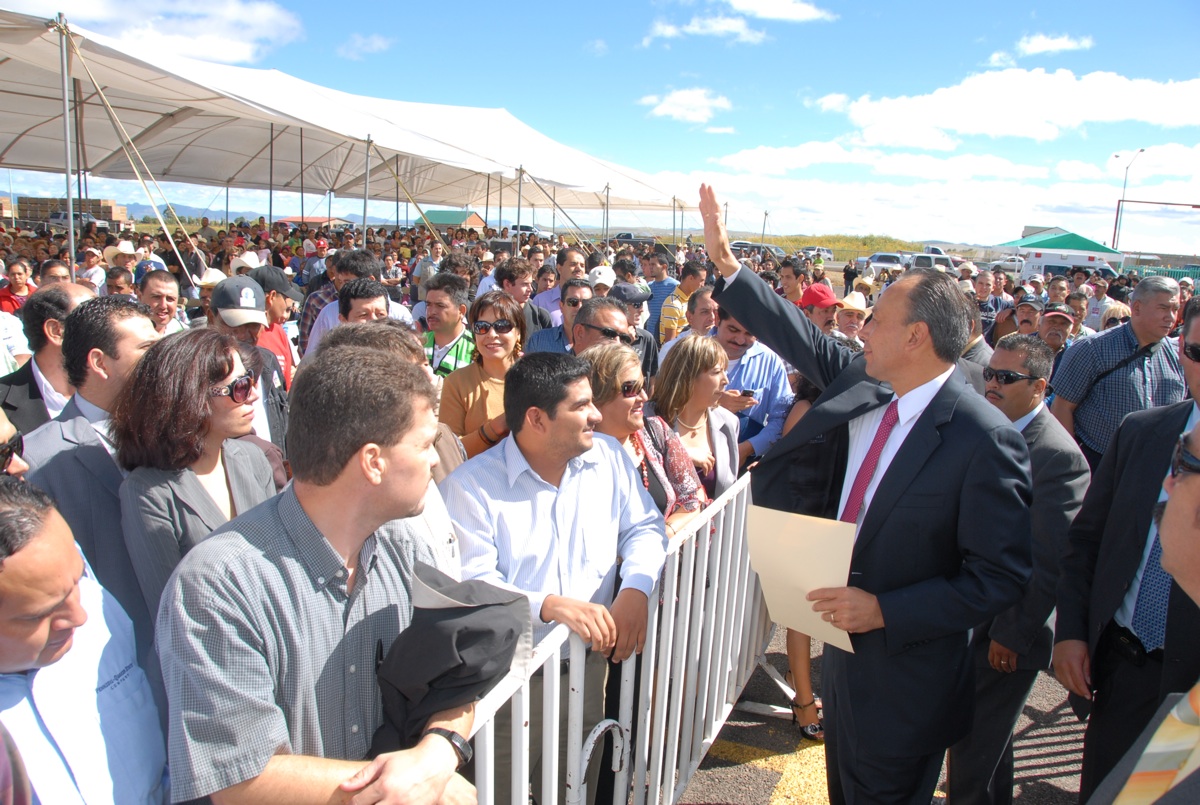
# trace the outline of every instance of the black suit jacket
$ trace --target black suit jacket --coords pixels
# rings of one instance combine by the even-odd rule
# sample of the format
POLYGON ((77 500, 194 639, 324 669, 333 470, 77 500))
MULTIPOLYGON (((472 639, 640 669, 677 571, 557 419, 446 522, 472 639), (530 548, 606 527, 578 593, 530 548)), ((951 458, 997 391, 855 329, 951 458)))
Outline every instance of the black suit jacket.
POLYGON ((12 373, 0 378, 0 406, 12 424, 24 434, 28 434, 50 419, 46 406, 33 373, 33 356, 25 364, 12 373))
POLYGON ((1051 618, 1055 605, 1060 559, 1066 549, 1068 531, 1082 504, 1090 479, 1090 470, 1077 444, 1047 408, 1043 407, 1022 432, 1029 450, 1033 481, 1033 500, 1031 508, 1033 565, 1033 575, 1019 603, 996 618, 989 626, 976 631, 977 661, 985 665, 990 642, 994 640, 1019 654, 1016 670, 1040 670, 1050 667, 1054 633, 1051 618))
POLYGON ((526 322, 526 338, 530 337, 535 333, 543 329, 550 329, 553 325, 549 312, 542 308, 534 305, 528 300, 523 306, 523 310, 526 322))
POLYGON ((289 404, 283 370, 273 352, 265 347, 258 347, 264 362, 264 369, 260 382, 260 393, 263 399, 270 430, 270 440, 286 457, 286 435, 289 418, 289 404))
MULTIPOLYGON (((972 717, 974 677, 969 655, 968 631, 1017 603, 1030 573, 1029 517, 1030 473, 1025 440, 999 411, 967 387, 963 374, 955 370, 914 424, 882 478, 863 519, 853 551, 848 584, 876 595, 886 626, 882 629, 851 636, 853 655, 825 646, 827 682, 837 686, 837 700, 849 708, 856 731, 842 739, 856 742, 862 751, 883 756, 916 756, 941 751, 968 733, 972 717)), ((757 277, 746 274, 718 292, 719 301, 741 322, 751 322, 757 337, 824 390, 810 411, 766 453, 752 477, 755 504, 836 519, 847 463, 850 421, 892 399, 892 389, 866 375, 865 360, 826 336, 757 277)))
MULTIPOLYGON (((1081 510, 1070 529, 1068 551, 1064 557, 1059 585, 1056 640, 1087 640, 1093 668, 1097 643, 1119 608, 1140 565, 1152 521, 1152 511, 1169 468, 1174 446, 1187 423, 1196 402, 1189 400, 1176 404, 1132 413, 1124 419, 1094 475, 1081 510)), ((1169 599, 1160 699, 1168 693, 1189 690, 1200 674, 1200 608, 1173 582, 1169 599)), ((1077 697, 1071 699, 1077 713, 1086 713, 1087 703, 1077 697)))

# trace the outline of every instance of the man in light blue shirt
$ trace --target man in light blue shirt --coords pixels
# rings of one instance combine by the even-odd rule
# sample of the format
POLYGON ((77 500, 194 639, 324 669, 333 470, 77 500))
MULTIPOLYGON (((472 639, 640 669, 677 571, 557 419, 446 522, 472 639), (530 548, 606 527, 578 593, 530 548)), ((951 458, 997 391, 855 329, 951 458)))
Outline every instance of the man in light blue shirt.
MULTIPOLYGON (((665 525, 630 457, 613 438, 592 432, 600 420, 588 379, 589 362, 572 355, 548 352, 525 355, 510 369, 505 382, 504 407, 510 435, 494 448, 459 466, 440 487, 461 542, 464 579, 480 579, 529 597, 536 641, 544 637, 556 623, 563 623, 593 647, 586 668, 584 719, 586 731, 603 716, 604 656, 620 661, 643 648, 648 620, 648 599, 665 561, 665 525)), ((506 798, 510 788, 502 778, 511 744, 497 730, 496 791, 506 798)), ((532 736, 540 736, 542 696, 535 690, 530 695, 532 736)), ((540 780, 540 747, 531 747, 531 777, 536 788, 540 780)), ((594 774, 589 770, 589 790, 594 790, 594 774)))
POLYGON ((115 599, 93 579, 68 527, 46 494, 16 478, 0 478, 0 702, 0 718, 22 756, 37 803, 161 803, 169 801, 165 745, 149 683, 138 664, 132 624, 115 599))
POLYGON ((718 322, 714 335, 729 359, 727 371, 728 385, 719 403, 739 418, 739 460, 742 465, 752 456, 762 456, 781 437, 783 424, 795 398, 787 376, 787 367, 779 356, 763 344, 724 309, 718 309, 718 322))

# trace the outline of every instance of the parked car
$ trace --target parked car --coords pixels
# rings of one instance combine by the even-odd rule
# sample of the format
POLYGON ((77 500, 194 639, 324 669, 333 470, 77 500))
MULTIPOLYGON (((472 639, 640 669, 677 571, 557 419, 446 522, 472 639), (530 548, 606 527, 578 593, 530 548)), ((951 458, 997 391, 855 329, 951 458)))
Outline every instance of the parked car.
POLYGON ((635 245, 639 246, 644 245, 654 245, 656 241, 652 235, 636 235, 631 232, 619 232, 609 238, 610 242, 615 241, 620 245, 635 245))
POLYGON ((876 253, 867 258, 867 262, 872 265, 887 268, 890 270, 894 267, 903 267, 904 261, 899 253, 876 253))
MULTIPOLYGON (((107 232, 111 226, 108 221, 95 218, 91 213, 75 211, 73 215, 75 229, 80 230, 93 222, 97 230, 107 232)), ((59 210, 51 213, 48 219, 48 227, 62 229, 68 228, 68 212, 59 210)))
POLYGON ((803 255, 811 259, 815 259, 816 254, 820 254, 824 261, 829 262, 834 261, 834 256, 832 250, 826 247, 814 246, 806 246, 801 250, 803 255))
POLYGON ((513 225, 509 227, 510 236, 527 235, 535 236, 542 240, 553 239, 554 233, 543 230, 533 225, 523 225, 513 225))
POLYGON ((777 260, 781 260, 787 257, 787 253, 779 246, 772 244, 765 244, 740 240, 738 241, 733 241, 730 245, 736 256, 741 252, 742 256, 748 256, 751 252, 756 250, 761 254, 768 251, 772 257, 777 260))
POLYGON ((927 269, 940 267, 949 272, 953 272, 955 267, 949 256, 930 253, 912 255, 911 259, 905 263, 907 268, 916 269, 927 269))
POLYGON ((1014 255, 988 263, 988 268, 993 270, 999 268, 1007 272, 1021 273, 1025 266, 1025 258, 1014 255))

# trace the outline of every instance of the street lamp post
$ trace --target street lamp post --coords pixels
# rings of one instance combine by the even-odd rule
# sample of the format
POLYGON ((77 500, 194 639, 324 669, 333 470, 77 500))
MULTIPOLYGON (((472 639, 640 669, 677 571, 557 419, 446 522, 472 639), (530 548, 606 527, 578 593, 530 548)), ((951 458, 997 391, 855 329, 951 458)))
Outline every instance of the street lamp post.
MULTIPOLYGON (((1114 222, 1114 230, 1112 242, 1112 247, 1115 251, 1118 247, 1121 221, 1122 203, 1125 201, 1129 170, 1133 163, 1140 154, 1144 152, 1145 148, 1139 148, 1130 159, 1126 165, 1121 196, 1117 206, 1117 210, 1114 222)), ((1120 154, 1114 154, 1114 158, 1119 158, 1120 154)))

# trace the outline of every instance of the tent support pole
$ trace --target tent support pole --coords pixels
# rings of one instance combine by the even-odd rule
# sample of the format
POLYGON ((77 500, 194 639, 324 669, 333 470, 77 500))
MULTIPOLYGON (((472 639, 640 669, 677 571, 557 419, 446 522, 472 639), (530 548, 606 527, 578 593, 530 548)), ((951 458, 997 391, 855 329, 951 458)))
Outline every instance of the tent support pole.
POLYGON ((269 190, 268 223, 269 227, 273 219, 273 166, 273 155, 275 134, 274 133, 274 126, 273 122, 270 126, 269 161, 269 190))
POLYGON ((304 177, 305 170, 304 153, 304 145, 303 128, 301 128, 299 135, 300 173, 300 185, 301 223, 304 223, 305 205, 304 194, 305 190, 304 177))
POLYGON ((331 187, 328 193, 327 200, 327 219, 326 226, 328 226, 329 222, 332 218, 331 209, 334 192, 331 187))
POLYGON ((497 229, 497 237, 502 228, 503 204, 503 191, 504 183, 501 177, 499 189, 498 208, 498 217, 496 231, 497 229))
POLYGON ((676 199, 673 195, 672 200, 672 244, 677 243, 676 230, 676 199))
POLYGON ((589 239, 584 236, 582 231, 564 209, 557 205, 555 198, 556 194, 549 194, 545 192, 545 188, 541 185, 535 177, 530 176, 531 182, 541 191, 543 195, 551 199, 558 213, 562 214, 572 232, 580 246, 588 250, 592 250, 589 239))
POLYGON ((367 224, 367 217, 370 177, 370 161, 371 139, 369 134, 366 143, 364 181, 363 214, 362 217, 363 248, 366 249, 366 239, 365 235, 367 224))
MULTIPOLYGON (((411 195, 396 171, 391 171, 391 167, 376 146, 376 150, 381 162, 389 171, 393 173, 393 178, 398 188, 403 191, 407 200, 406 205, 409 202, 416 206, 421 220, 428 221, 420 204, 411 195)), ((430 230, 435 238, 443 247, 446 253, 450 251, 449 246, 441 236, 436 227, 430 226, 430 230)), ((366 202, 364 198, 364 214, 365 212, 366 202)), ((370 141, 368 137, 368 145, 370 141)))
POLYGON ((62 88, 64 139, 64 155, 68 246, 71 258, 70 263, 71 282, 75 282, 75 221, 72 194, 71 139, 68 56, 67 45, 68 30, 65 16, 60 12, 57 17, 60 40, 60 53, 62 88))
POLYGON ((484 219, 485 223, 483 237, 486 239, 486 230, 489 224, 490 204, 490 185, 491 175, 488 173, 485 195, 485 214, 484 219))
POLYGON ((606 184, 605 191, 604 224, 604 237, 606 244, 609 239, 610 207, 610 186, 606 184))
POLYGON ((76 197, 82 200, 86 197, 84 178, 84 145, 83 138, 84 128, 82 118, 82 106, 80 101, 81 93, 81 82, 77 79, 72 79, 72 93, 75 122, 76 184, 76 197))
MULTIPOLYGON (((400 199, 399 188, 397 184, 395 205, 396 219, 396 228, 399 228, 399 211, 400 199)), ((394 157, 395 165, 395 171, 398 176, 399 166, 398 154, 394 157)))
POLYGON ((557 227, 556 220, 557 209, 556 194, 556 186, 552 190, 552 223, 551 232, 555 231, 557 227))
MULTIPOLYGON (((8 169, 9 196, 10 204, 10 215, 11 225, 15 230, 16 222, 16 198, 13 192, 12 177, 12 169, 8 169)), ((74 257, 72 254, 72 262, 74 262, 74 257)))
POLYGON ((518 170, 518 174, 517 178, 518 184, 518 198, 516 228, 514 235, 514 247, 513 256, 520 256, 520 234, 523 187, 523 165, 518 170))
POLYGON ((229 228, 229 188, 227 185, 225 188, 225 219, 224 221, 225 227, 224 227, 227 231, 229 228))

